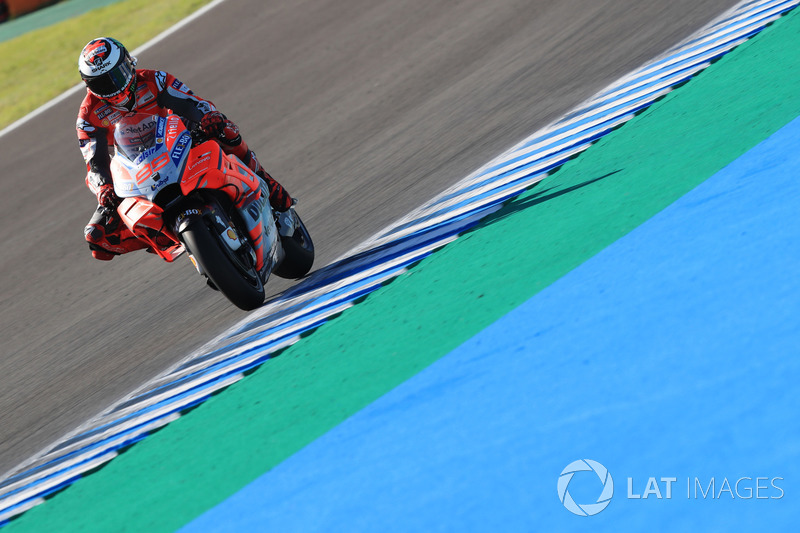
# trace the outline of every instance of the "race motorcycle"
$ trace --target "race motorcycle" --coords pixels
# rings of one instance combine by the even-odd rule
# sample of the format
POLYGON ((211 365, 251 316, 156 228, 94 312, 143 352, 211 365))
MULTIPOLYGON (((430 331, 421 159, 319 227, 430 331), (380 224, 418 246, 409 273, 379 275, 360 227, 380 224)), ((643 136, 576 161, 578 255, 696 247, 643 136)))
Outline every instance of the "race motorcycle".
POLYGON ((186 251, 198 272, 206 278, 208 285, 222 293, 240 309, 251 310, 261 306, 265 298, 264 286, 271 273, 286 278, 301 278, 310 271, 314 258, 314 245, 304 224, 293 209, 294 232, 287 236, 279 236, 275 214, 270 207, 268 190, 260 178, 235 156, 224 154, 218 143, 203 136, 196 124, 186 123, 177 115, 170 114, 163 116, 129 112, 115 126, 114 139, 115 151, 110 165, 115 192, 122 199, 117 209, 125 225, 140 239, 149 245, 148 249, 170 263, 186 251))

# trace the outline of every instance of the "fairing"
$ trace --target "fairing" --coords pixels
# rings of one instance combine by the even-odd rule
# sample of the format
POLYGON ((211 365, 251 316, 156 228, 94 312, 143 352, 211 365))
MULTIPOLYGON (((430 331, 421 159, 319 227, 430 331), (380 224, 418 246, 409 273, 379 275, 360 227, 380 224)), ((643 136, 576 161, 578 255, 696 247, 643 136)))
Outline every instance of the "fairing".
MULTIPOLYGON (((183 250, 177 237, 165 223, 163 208, 155 203, 160 191, 171 185, 179 184, 182 196, 203 195, 203 190, 219 191, 227 195, 237 210, 244 227, 240 228, 248 237, 256 257, 256 264, 259 271, 279 261, 281 250, 277 233, 268 200, 268 192, 260 179, 238 158, 224 153, 215 141, 207 141, 193 146, 192 137, 180 117, 173 115, 162 117, 157 115, 130 113, 122 117, 115 126, 114 139, 115 149, 111 167, 115 191, 123 200, 118 210, 125 224, 156 253, 170 262, 183 250), (159 236, 166 236, 171 243, 159 242, 159 236)), ((172 198, 174 190, 165 194, 172 198)))
POLYGON ((131 113, 125 116, 115 126, 114 139, 115 149, 111 164, 116 194, 122 198, 143 197, 152 201, 163 188, 171 184, 180 183, 182 171, 191 148, 191 136, 179 117, 172 115, 165 117, 153 115, 131 113))

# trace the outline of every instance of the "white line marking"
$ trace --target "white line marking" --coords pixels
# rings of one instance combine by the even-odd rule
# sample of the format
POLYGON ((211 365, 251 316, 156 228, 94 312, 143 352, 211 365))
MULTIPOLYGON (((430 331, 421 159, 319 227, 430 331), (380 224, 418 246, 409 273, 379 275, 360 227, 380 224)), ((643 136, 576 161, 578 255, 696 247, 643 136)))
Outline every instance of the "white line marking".
MULTIPOLYGON (((85 85, 81 82, 41 106, 23 117, 15 121, 0 131, 0 138, 59 104, 60 103, 85 89, 85 85)), ((218 5, 226 0, 213 0, 213 1, 156 36, 131 52, 132 55, 137 55, 142 53, 172 34, 186 26, 218 5)))

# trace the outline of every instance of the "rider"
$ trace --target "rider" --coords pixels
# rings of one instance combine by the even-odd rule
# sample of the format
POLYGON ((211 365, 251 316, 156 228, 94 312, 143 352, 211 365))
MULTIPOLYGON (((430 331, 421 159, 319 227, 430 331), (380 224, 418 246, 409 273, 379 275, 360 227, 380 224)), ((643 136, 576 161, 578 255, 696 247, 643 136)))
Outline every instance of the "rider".
POLYGON ((77 132, 81 150, 87 166, 86 184, 97 196, 98 206, 84 233, 94 258, 102 260, 111 260, 113 256, 148 247, 122 223, 116 209, 120 199, 116 196, 111 178, 109 149, 113 144, 113 126, 127 111, 164 115, 170 111, 198 124, 204 133, 218 142, 225 153, 237 156, 265 182, 269 191, 270 204, 277 213, 279 233, 290 236, 294 228, 293 199, 286 190, 266 172, 239 133, 239 128, 215 107, 210 101, 197 97, 188 87, 173 76, 163 71, 135 68, 137 61, 118 40, 103 37, 92 40, 84 47, 79 58, 79 70, 87 88, 87 94, 82 103, 77 122, 77 132))

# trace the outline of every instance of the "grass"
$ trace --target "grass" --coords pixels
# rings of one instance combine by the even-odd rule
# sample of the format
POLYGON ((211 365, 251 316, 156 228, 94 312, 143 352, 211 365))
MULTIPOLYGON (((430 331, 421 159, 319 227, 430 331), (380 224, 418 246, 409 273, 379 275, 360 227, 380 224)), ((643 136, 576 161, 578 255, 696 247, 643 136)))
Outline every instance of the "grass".
POLYGON ((78 54, 89 40, 100 36, 112 36, 123 42, 131 51, 209 2, 210 0, 126 0, 47 27, 33 31, 0 44, 0 128, 7 126, 80 82, 77 65, 78 54))

